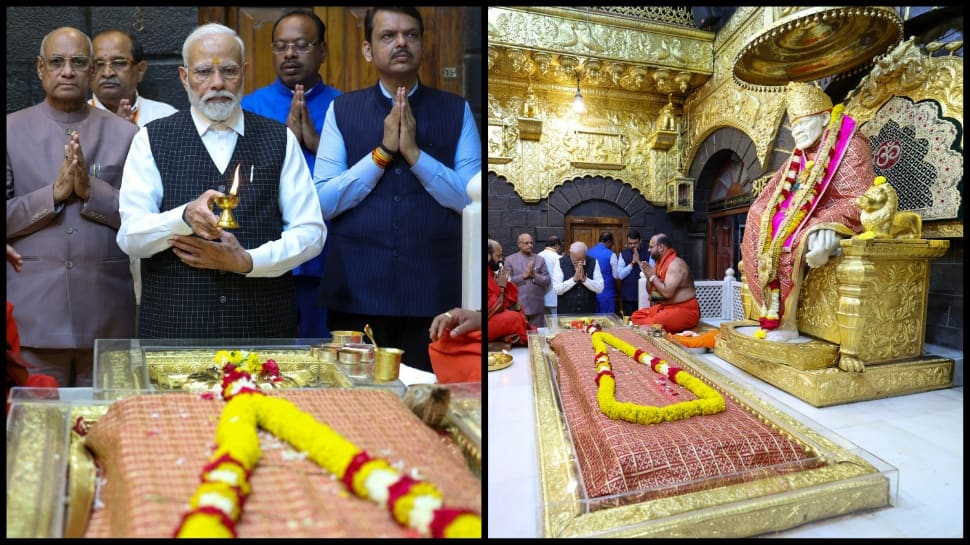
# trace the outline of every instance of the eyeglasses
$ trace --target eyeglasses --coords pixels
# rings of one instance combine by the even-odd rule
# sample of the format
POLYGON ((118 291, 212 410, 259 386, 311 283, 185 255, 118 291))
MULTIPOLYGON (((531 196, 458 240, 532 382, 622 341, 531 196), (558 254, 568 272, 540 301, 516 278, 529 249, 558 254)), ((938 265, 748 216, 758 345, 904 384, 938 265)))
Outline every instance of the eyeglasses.
POLYGON ((217 69, 223 79, 227 81, 234 81, 239 79, 242 73, 241 67, 237 65, 224 65, 226 66, 221 66, 216 69, 212 67, 204 67, 192 69, 189 70, 195 79, 200 82, 208 81, 217 69))
POLYGON ((272 48, 275 53, 285 53, 292 45, 298 53, 308 53, 317 43, 300 40, 295 42, 276 41, 271 44, 272 48))
POLYGON ((95 72, 101 72, 106 66, 110 65, 113 70, 117 72, 125 70, 130 65, 135 64, 135 60, 120 58, 116 58, 107 62, 100 60, 95 61, 93 65, 95 72))
MULTIPOLYGON (((46 66, 50 71, 57 72, 61 71, 66 65, 68 61, 67 58, 58 56, 48 59, 42 57, 43 60, 46 66)), ((87 70, 90 66, 90 58, 86 57, 78 57, 76 56, 69 59, 72 68, 77 71, 82 71, 87 70)))

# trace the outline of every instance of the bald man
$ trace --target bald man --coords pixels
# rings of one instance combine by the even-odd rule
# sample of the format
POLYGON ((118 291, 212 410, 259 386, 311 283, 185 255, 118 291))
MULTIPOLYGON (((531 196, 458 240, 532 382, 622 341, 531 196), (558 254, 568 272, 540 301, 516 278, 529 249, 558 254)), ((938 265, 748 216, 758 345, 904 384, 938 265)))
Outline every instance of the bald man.
POLYGON ((641 261, 641 269, 648 280, 647 290, 651 298, 651 306, 635 311, 631 317, 631 322, 636 325, 645 326, 661 324, 667 332, 678 332, 695 327, 700 319, 700 308, 696 296, 696 288, 686 261, 679 257, 667 235, 660 233, 651 238, 649 244, 650 257, 656 264, 656 269, 647 263, 641 261))
POLYGON ((597 260, 588 254, 587 246, 583 242, 577 241, 570 245, 569 254, 560 258, 556 263, 553 273, 552 283, 558 296, 557 303, 557 311, 558 315, 583 314, 591 314, 596 313, 598 308, 596 296, 604 290, 604 280, 597 260))
POLYGON ((505 266, 503 256, 503 248, 497 241, 489 239, 487 243, 487 254, 488 302, 487 335, 488 341, 502 341, 523 346, 527 344, 527 333, 528 327, 525 315, 518 301, 518 289, 514 282, 510 282, 510 268, 505 266))
POLYGON ((545 310, 544 299, 545 291, 551 284, 551 279, 544 259, 533 252, 534 240, 530 234, 523 233, 519 235, 517 244, 519 251, 508 256, 505 260, 505 264, 510 270, 510 279, 518 289, 520 303, 530 324, 536 328, 545 326, 544 314, 545 310))
POLYGON ((111 113, 90 107, 85 100, 91 76, 92 46, 89 37, 75 28, 63 27, 48 33, 42 41, 35 70, 45 92, 44 102, 7 115, 7 239, 23 257, 19 275, 8 263, 7 286, 8 300, 15 305, 23 358, 36 366, 31 372, 52 375, 61 386, 92 386, 93 339, 134 337, 135 300, 128 258, 115 241, 120 222, 118 202, 123 165, 137 126, 111 113))

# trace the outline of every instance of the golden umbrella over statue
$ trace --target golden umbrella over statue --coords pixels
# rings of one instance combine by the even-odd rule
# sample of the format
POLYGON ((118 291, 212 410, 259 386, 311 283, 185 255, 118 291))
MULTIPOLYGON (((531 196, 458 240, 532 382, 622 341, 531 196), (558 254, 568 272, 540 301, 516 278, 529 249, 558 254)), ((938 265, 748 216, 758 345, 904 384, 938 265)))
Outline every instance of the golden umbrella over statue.
POLYGON ((900 42, 903 36, 903 24, 897 12, 891 7, 877 6, 851 7, 811 7, 785 15, 742 47, 735 59, 733 73, 736 81, 743 87, 762 86, 784 86, 791 82, 808 82, 839 74, 846 75, 857 69, 864 69, 872 59, 900 42))

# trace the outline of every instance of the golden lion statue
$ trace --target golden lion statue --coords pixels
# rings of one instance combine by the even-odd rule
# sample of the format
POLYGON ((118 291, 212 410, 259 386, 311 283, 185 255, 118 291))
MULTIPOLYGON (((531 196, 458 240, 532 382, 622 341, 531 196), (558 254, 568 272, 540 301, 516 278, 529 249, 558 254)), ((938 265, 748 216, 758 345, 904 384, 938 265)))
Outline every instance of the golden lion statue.
POLYGON ((856 203, 861 210, 860 218, 864 231, 854 237, 859 239, 886 238, 912 239, 921 237, 921 218, 917 213, 906 211, 897 211, 898 203, 898 198, 895 190, 891 184, 887 183, 885 177, 878 176, 871 187, 862 195, 857 198, 856 203))

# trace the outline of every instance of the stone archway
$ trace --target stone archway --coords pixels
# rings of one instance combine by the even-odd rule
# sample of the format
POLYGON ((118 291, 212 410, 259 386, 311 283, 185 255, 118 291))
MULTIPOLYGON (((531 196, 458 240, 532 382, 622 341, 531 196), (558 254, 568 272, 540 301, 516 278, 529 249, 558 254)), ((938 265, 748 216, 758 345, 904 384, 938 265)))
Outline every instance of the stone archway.
MULTIPOLYGON (((721 162, 732 153, 740 159, 743 170, 752 182, 777 168, 787 157, 787 153, 775 151, 770 158, 769 170, 762 168, 758 158, 755 144, 747 134, 737 128, 726 126, 711 132, 701 144, 689 170, 691 176, 697 180, 694 199, 695 211, 700 212, 703 224, 700 228, 705 234, 701 251, 705 257, 707 275, 713 278, 720 278, 724 273, 722 262, 735 262, 734 251, 727 252, 721 245, 740 245, 740 233, 737 229, 743 229, 743 219, 749 200, 743 200, 731 209, 711 210, 710 197, 721 162), (729 229, 731 237, 724 238, 724 229, 729 229), (721 256, 726 252, 731 255, 721 256)), ((774 150, 781 146, 793 146, 789 131, 780 131, 774 150)))
MULTIPOLYGON (((648 202, 641 193, 628 184, 608 177, 590 176, 568 180, 558 186, 547 196, 536 202, 525 202, 503 175, 499 176, 493 171, 488 171, 487 220, 486 232, 506 248, 515 249, 518 235, 524 232, 532 234, 536 241, 535 251, 541 251, 550 235, 563 236, 565 216, 574 210, 586 211, 591 203, 606 201, 619 207, 629 219, 629 227, 640 231, 641 235, 648 238, 658 232, 666 232, 675 243, 687 247, 688 219, 683 215, 669 215, 664 207, 656 206, 648 202)), ((689 261, 690 267, 699 267, 702 263, 689 261)))

